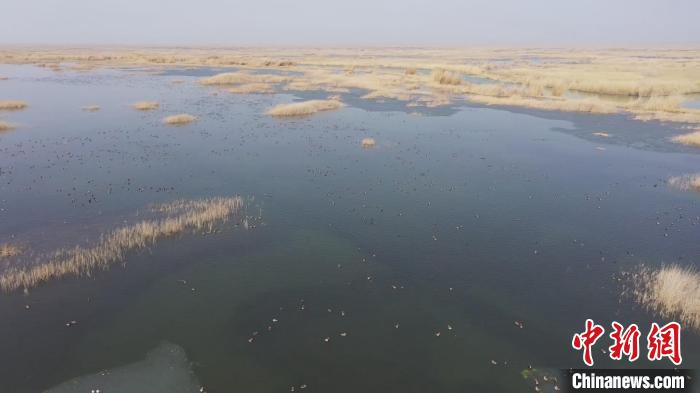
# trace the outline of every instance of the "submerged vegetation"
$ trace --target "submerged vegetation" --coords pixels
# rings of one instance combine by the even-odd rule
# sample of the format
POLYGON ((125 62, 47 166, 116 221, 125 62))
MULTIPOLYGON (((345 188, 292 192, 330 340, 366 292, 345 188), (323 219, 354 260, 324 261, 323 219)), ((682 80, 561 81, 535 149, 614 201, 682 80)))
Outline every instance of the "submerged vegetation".
POLYGON ((634 286, 631 291, 635 299, 648 310, 655 312, 665 318, 677 318, 686 325, 696 330, 700 330, 700 274, 695 268, 672 265, 656 269, 652 269, 644 267, 632 275, 634 286))
POLYGON ((25 108, 29 105, 26 102, 17 100, 2 100, 4 101, 0 101, 0 110, 20 110, 25 108))
POLYGON ((306 116, 322 111, 337 109, 343 106, 342 102, 336 99, 330 99, 326 100, 312 100, 288 104, 281 104, 274 107, 267 112, 268 115, 279 117, 306 116))
POLYGON ((160 105, 158 102, 154 101, 140 101, 132 104, 131 103, 131 107, 137 110, 146 111, 158 109, 160 105))
POLYGON ((153 245, 160 239, 177 235, 187 231, 211 231, 216 224, 226 221, 233 215, 241 211, 244 203, 242 197, 231 197, 227 198, 210 198, 188 201, 178 201, 153 207, 154 211, 165 214, 165 218, 160 219, 146 220, 117 229, 102 236, 95 246, 89 247, 77 246, 73 248, 61 249, 30 266, 19 268, 12 268, 0 273, 0 289, 9 292, 24 288, 31 288, 54 279, 70 276, 88 275, 96 269, 105 269, 112 264, 123 261, 128 252, 153 245))
POLYGON ((198 119, 196 117, 188 114, 177 114, 179 115, 174 115, 163 118, 163 123, 170 125, 183 125, 191 123, 198 119))

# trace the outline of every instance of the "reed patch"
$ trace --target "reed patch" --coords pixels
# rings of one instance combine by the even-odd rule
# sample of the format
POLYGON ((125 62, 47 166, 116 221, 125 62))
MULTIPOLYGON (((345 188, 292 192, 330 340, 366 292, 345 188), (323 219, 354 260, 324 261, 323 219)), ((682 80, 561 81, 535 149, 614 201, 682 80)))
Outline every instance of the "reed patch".
POLYGON ((376 146, 376 142, 374 138, 363 138, 361 142, 361 146, 366 149, 370 149, 375 147, 376 146))
POLYGON ((24 109, 29 106, 28 105, 25 101, 13 100, 0 100, 0 110, 20 110, 24 109))
POLYGON ((13 244, 7 243, 3 243, 5 244, 0 244, 0 259, 2 259, 14 257, 19 255, 22 253, 22 249, 20 246, 13 244))
POLYGON ((687 174, 689 175, 676 176, 669 178, 668 183, 669 186, 677 189, 686 191, 691 190, 700 191, 700 174, 687 174))
POLYGON ((290 117, 307 116, 322 111, 334 110, 342 107, 344 105, 339 100, 331 99, 329 100, 312 100, 288 104, 281 104, 274 107, 267 112, 268 115, 279 117, 290 117))
POLYGON ((642 267, 637 271, 630 275, 631 282, 629 290, 634 299, 642 306, 664 318, 677 319, 685 325, 700 332, 700 274, 695 267, 684 267, 677 265, 669 265, 657 269, 642 267))
POLYGON ((678 143, 689 146, 693 146, 700 147, 700 131, 696 131, 691 133, 679 135, 672 138, 672 142, 678 143))
POLYGON ((132 108, 137 110, 144 111, 148 111, 158 109, 160 105, 159 102, 155 101, 139 101, 132 104, 131 105, 132 108))
POLYGON ((123 227, 102 235, 100 239, 94 246, 88 247, 78 246, 58 250, 25 267, 8 269, 0 274, 0 289, 10 292, 23 288, 28 289, 49 281, 69 276, 81 276, 90 275, 94 270, 106 269, 111 265, 124 260, 129 252, 152 246, 160 239, 176 236, 185 232, 211 232, 216 225, 226 221, 243 210, 244 202, 241 197, 229 197, 179 201, 153 206, 153 210, 166 216, 159 219, 145 220, 123 227))
POLYGON ((0 120, 0 132, 4 131, 8 131, 16 128, 17 127, 13 124, 5 121, 0 120))
POLYGON ((185 125, 196 121, 197 119, 195 116, 187 114, 176 114, 178 115, 167 116, 162 120, 164 124, 173 125, 185 125))
POLYGON ((270 94, 275 93, 274 86, 268 83, 247 83, 232 87, 227 90, 231 93, 238 94, 270 94))

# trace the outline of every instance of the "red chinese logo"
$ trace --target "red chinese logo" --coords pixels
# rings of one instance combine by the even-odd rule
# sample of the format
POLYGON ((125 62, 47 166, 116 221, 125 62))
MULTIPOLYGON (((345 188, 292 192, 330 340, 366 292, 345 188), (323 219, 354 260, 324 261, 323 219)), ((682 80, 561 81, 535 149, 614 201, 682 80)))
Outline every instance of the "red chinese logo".
POLYGON ((638 326, 636 324, 632 324, 626 329, 620 324, 613 321, 612 326, 614 330, 609 336, 615 341, 609 348, 611 358, 615 360, 620 360, 623 354, 627 356, 629 361, 633 362, 637 360, 639 356, 639 338, 640 334, 638 326))
POLYGON ((680 324, 676 322, 671 322, 661 327, 656 323, 652 323, 652 327, 647 337, 648 345, 647 344, 649 360, 660 360, 666 356, 676 365, 680 365, 682 361, 680 346, 680 324))
MULTIPOLYGON (((652 323, 647 339, 647 358, 651 361, 661 360, 667 358, 676 365, 680 365, 682 361, 681 348, 681 328, 679 323, 671 322, 661 327, 656 323, 652 323)), ((614 360, 621 360, 624 356, 632 363, 640 357, 639 340, 641 335, 639 327, 635 324, 631 324, 626 328, 618 322, 612 322, 613 331, 609 335, 613 342, 609 349, 609 357, 614 360)), ((587 318, 584 332, 578 333, 573 336, 572 343, 573 348, 577 350, 583 350, 583 361, 588 366, 593 366, 592 347, 603 335, 605 330, 602 326, 595 324, 593 320, 587 318)))
POLYGON ((605 330, 602 326, 594 324, 593 320, 587 318, 586 323, 586 329, 584 332, 574 335, 572 341, 572 345, 575 349, 584 351, 583 356, 584 363, 589 366, 594 365, 593 361, 591 348, 603 334, 605 330))

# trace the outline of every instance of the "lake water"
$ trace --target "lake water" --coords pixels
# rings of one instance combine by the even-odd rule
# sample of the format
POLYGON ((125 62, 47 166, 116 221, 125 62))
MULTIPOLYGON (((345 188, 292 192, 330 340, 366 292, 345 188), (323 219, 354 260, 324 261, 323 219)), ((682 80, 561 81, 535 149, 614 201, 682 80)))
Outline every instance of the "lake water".
MULTIPOLYGON (((169 71, 159 74, 127 70, 58 73, 29 66, 0 66, 0 99, 24 99, 31 105, 23 111, 0 113, 0 118, 21 127, 0 134, 0 242, 19 242, 38 252, 90 242, 152 204, 182 198, 241 195, 250 199, 248 209, 263 222, 249 231, 227 224, 216 235, 182 235, 129 255, 125 263, 88 277, 63 279, 25 292, 0 295, 0 393, 34 393, 101 370, 119 368, 118 376, 134 368, 164 342, 182 349, 198 382, 209 392, 368 392, 532 392, 533 384, 522 376, 523 369, 550 370, 582 366, 581 354, 571 349, 571 335, 583 330, 586 317, 609 327, 609 322, 638 323, 645 333, 651 321, 663 321, 621 296, 620 274, 643 263, 653 266, 669 263, 699 265, 700 194, 668 188, 667 178, 700 171, 700 156, 696 151, 667 141, 682 129, 667 124, 635 122, 623 116, 580 115, 482 107, 460 102, 448 108, 420 109, 359 99, 361 92, 344 95, 345 108, 301 119, 282 120, 263 115, 273 105, 325 94, 235 95, 195 83, 208 72, 169 71), (200 121, 184 127, 165 127, 161 117, 182 112, 197 115, 200 121), (159 100, 161 109, 149 112, 134 111, 128 104, 143 100, 159 100), (360 141, 367 136, 378 141, 374 149, 362 149, 360 141), (100 105, 100 112, 82 111, 87 105, 100 105)), ((684 330, 684 368, 700 368, 699 334, 684 330)), ((595 349, 597 367, 627 367, 595 349)), ((671 367, 668 361, 651 363, 641 360, 634 367, 671 367)))

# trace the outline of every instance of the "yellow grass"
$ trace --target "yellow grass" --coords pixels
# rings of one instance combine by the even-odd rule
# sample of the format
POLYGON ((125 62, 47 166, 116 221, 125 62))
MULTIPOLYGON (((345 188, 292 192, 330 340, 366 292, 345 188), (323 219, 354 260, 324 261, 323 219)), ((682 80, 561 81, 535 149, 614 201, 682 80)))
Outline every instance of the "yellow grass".
POLYGON ((664 318, 676 319, 686 326, 696 330, 700 332, 700 273, 694 268, 671 265, 656 269, 643 268, 633 276, 635 287, 632 293, 638 302, 649 310, 657 313, 664 318))
POLYGON ((3 244, 0 244, 0 259, 2 259, 16 256, 21 254, 22 250, 19 246, 7 243, 3 244))
POLYGON ((98 111, 101 109, 100 106, 94 105, 89 105, 91 106, 86 106, 82 108, 83 111, 94 112, 98 111))
POLYGON ((554 111, 579 112, 605 114, 616 113, 618 110, 614 104, 607 103, 599 99, 594 99, 560 100, 523 97, 517 96, 505 97, 475 96, 469 96, 468 99, 473 102, 491 105, 511 106, 531 108, 541 110, 554 111))
POLYGON ((0 120, 0 131, 8 131, 13 129, 16 128, 14 124, 4 121, 0 120))
POLYGON ((13 47, 0 49, 0 63, 45 65, 69 63, 85 68, 129 66, 160 69, 165 65, 187 67, 237 67, 243 71, 224 73, 199 81, 204 85, 233 87, 235 92, 251 89, 240 85, 257 83, 284 84, 287 90, 319 90, 331 92, 346 92, 352 89, 366 89, 366 99, 394 99, 406 101, 413 105, 428 103, 443 105, 449 101, 468 98, 481 103, 547 110, 598 113, 627 113, 639 120, 657 120, 700 125, 700 109, 683 108, 682 102, 693 99, 691 95, 700 93, 700 48, 611 49, 592 49, 502 48, 315 48, 311 49, 287 48, 113 48, 109 49, 63 48, 29 48, 13 47), (296 72, 289 75, 262 74, 252 71, 263 69, 279 69, 281 66, 296 72), (463 82, 463 76, 478 76, 492 80, 486 84, 463 82), (417 70, 433 70, 428 76, 417 70))
POLYGON ((132 108, 143 111, 153 110, 158 109, 160 105, 158 102, 154 101, 140 101, 132 104, 131 105, 132 108))
POLYGON ((163 213, 167 216, 161 219, 146 220, 117 229, 102 236, 95 246, 89 247, 78 246, 59 250, 44 259, 30 266, 22 268, 13 268, 0 273, 0 289, 9 292, 24 288, 31 288, 54 279, 59 279, 64 277, 90 275, 95 269, 106 269, 111 265, 124 260, 129 252, 152 246, 160 239, 175 236, 187 231, 199 232, 212 230, 214 226, 229 219, 233 215, 240 212, 243 207, 243 200, 239 196, 229 198, 211 198, 189 201, 179 201, 154 207, 155 211, 163 213))
POLYGON ((219 74, 206 78, 200 80, 199 82, 204 85, 231 85, 247 83, 281 83, 290 80, 290 78, 285 76, 265 74, 254 74, 246 72, 228 72, 219 74))
POLYGON ((364 138, 363 140, 362 138, 361 144, 363 148, 372 148, 376 146, 376 142, 374 138, 364 138))
POLYGON ((700 131, 696 131, 691 133, 679 135, 672 138, 673 142, 691 146, 696 146, 700 147, 700 131))
POLYGON ((462 83, 463 79, 463 75, 453 71, 449 71, 444 69, 437 69, 433 70, 431 76, 434 81, 440 84, 449 85, 458 85, 462 83))
POLYGON ((3 100, 5 101, 0 101, 0 110, 20 110, 25 108, 29 105, 27 103, 23 101, 13 100, 3 100))
POLYGON ((274 107, 267 112, 268 115, 279 117, 306 116, 322 111, 337 109, 344 105, 338 100, 329 99, 331 100, 312 100, 288 104, 281 104, 274 107))
POLYGON ((693 190, 700 191, 700 174, 692 174, 690 175, 676 176, 669 178, 668 183, 669 186, 682 190, 693 190))
POLYGON ((197 117, 187 114, 177 114, 179 115, 174 115, 163 118, 163 123, 170 125, 183 125, 188 124, 197 120, 197 117))
POLYGON ((229 88, 228 91, 232 93, 239 94, 267 94, 274 93, 273 85, 266 83, 247 83, 241 85, 229 88))
POLYGON ((407 101, 411 100, 412 96, 410 93, 405 92, 400 89, 393 90, 389 89, 387 90, 375 90, 370 92, 366 94, 361 97, 363 99, 369 99, 373 100, 380 99, 391 99, 401 101, 407 101))

